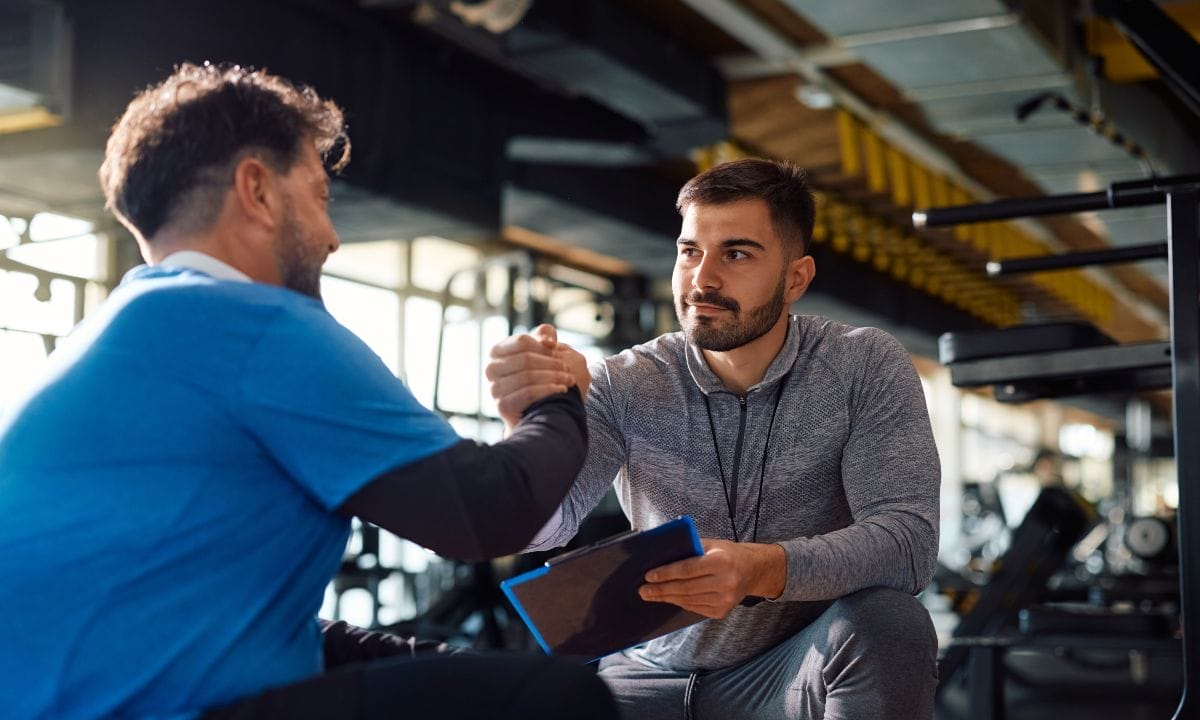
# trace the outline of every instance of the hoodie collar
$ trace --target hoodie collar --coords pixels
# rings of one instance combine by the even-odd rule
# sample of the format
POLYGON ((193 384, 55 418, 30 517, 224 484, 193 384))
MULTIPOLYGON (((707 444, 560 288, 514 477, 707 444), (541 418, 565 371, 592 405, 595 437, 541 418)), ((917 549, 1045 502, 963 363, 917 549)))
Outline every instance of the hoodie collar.
MULTIPOLYGON (((748 389, 747 393, 772 384, 787 374, 793 367, 799 354, 801 339, 801 333, 798 316, 789 314, 787 332, 782 347, 767 369, 762 380, 748 389)), ((731 392, 709 367, 701 349, 684 336, 685 340, 685 357, 688 369, 694 382, 706 395, 718 392, 731 392)))

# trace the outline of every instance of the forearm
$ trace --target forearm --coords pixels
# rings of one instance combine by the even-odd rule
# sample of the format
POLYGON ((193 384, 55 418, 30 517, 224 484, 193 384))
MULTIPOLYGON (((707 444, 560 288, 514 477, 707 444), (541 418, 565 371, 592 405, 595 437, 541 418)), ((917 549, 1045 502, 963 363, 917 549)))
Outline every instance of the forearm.
POLYGON ((530 407, 510 437, 492 446, 465 441, 422 461, 385 473, 347 500, 340 510, 353 514, 444 555, 464 559, 480 559, 519 552, 549 518, 570 487, 582 463, 586 448, 586 418, 577 391, 550 397, 530 407))
POLYGON ((808 538, 800 538, 779 542, 787 555, 787 581, 779 600, 798 601, 814 601, 835 599, 867 587, 883 586, 914 594, 923 589, 932 577, 936 559, 937 531, 926 518, 912 515, 905 518, 883 516, 870 518, 833 532, 808 538))

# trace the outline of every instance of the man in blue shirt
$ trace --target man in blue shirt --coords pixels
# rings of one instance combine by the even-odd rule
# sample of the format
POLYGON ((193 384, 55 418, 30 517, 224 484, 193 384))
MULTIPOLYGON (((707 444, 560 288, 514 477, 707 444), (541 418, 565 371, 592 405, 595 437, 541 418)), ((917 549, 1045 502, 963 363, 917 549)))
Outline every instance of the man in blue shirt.
POLYGON ((490 447, 462 439, 441 418, 424 409, 366 346, 327 313, 319 297, 321 265, 339 244, 327 213, 328 179, 323 160, 339 170, 350 158, 341 112, 334 104, 274 76, 238 68, 186 65, 132 101, 110 137, 100 177, 109 207, 136 238, 149 265, 137 268, 52 356, 48 375, 0 423, 0 718, 210 717, 613 717, 611 697, 589 671, 541 658, 413 657, 406 642, 316 620, 324 589, 339 564, 354 515, 447 555, 473 560, 512 553, 525 545, 568 490, 586 451, 586 371, 562 362, 509 389, 539 397, 507 440, 490 447), (342 669, 324 666, 323 657, 350 662, 391 658, 342 669))

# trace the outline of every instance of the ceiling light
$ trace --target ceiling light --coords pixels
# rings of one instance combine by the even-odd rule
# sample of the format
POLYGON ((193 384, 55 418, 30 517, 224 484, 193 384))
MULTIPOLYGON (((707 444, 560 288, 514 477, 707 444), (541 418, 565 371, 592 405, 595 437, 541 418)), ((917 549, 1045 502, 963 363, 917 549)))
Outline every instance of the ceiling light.
POLYGON ((794 93, 796 99, 807 107, 814 110, 824 110, 832 108, 835 104, 833 94, 823 87, 812 83, 801 83, 796 86, 794 93))

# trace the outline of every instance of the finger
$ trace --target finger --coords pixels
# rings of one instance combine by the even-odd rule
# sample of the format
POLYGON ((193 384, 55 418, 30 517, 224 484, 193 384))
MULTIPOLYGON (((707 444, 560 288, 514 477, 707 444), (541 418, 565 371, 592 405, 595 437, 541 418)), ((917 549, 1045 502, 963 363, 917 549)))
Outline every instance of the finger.
POLYGON ((709 617, 725 617, 736 603, 720 596, 679 596, 675 597, 653 599, 645 598, 646 602, 656 602, 670 604, 709 617))
POLYGON ((706 576, 699 578, 663 582, 647 583, 640 586, 639 590, 645 590, 646 594, 656 596, 676 596, 697 595, 714 592, 726 592, 732 589, 732 584, 725 582, 714 576, 706 576))
POLYGON ((577 356, 581 359, 583 357, 581 353, 568 343, 562 342, 555 342, 554 347, 554 354, 558 357, 566 357, 577 356))
POLYGON ((646 581, 652 583, 659 583, 667 581, 694 578, 712 574, 712 570, 705 556, 699 556, 661 566, 648 571, 645 576, 646 581))
POLYGON ((729 600, 729 594, 712 591, 704 592, 663 592, 653 586, 644 585, 639 588, 639 597, 644 600, 654 602, 667 602, 675 604, 684 603, 718 605, 729 600))
POLYGON ((540 324, 532 332, 533 337, 540 341, 543 345, 552 349, 557 345, 557 333, 555 327, 549 324, 540 324))
POLYGON ((551 356, 534 353, 520 353, 491 360, 485 367, 485 376, 492 381, 526 371, 548 370, 567 372, 568 368, 559 360, 551 356))
POLYGON ((558 386, 567 387, 574 383, 574 378, 570 373, 557 370, 527 370, 522 372, 495 379, 491 382, 490 390, 492 397, 498 400, 532 386, 558 386))
POLYGON ((527 352, 548 354, 549 352, 544 343, 538 339, 528 334, 522 334, 507 338, 495 344, 490 351, 490 356, 495 358, 527 352))

